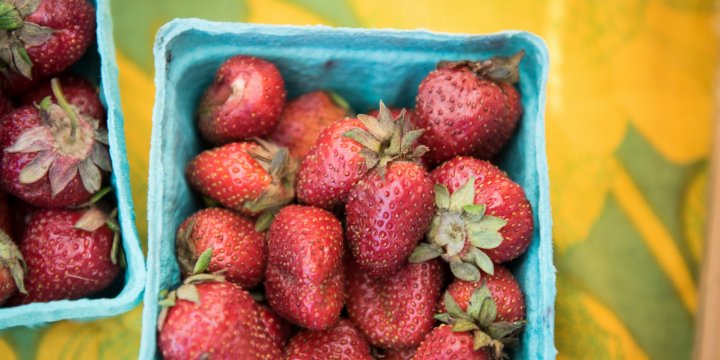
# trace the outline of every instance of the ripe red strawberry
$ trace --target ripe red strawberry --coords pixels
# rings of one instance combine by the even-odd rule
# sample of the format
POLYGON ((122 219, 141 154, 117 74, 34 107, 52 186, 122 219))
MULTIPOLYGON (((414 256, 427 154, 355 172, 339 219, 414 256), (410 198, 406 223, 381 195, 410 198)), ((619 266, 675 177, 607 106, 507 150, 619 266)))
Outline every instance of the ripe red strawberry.
POLYGON ((518 65, 525 53, 521 51, 510 58, 496 57, 488 60, 475 62, 470 61, 444 62, 439 63, 437 69, 430 73, 420 85, 416 101, 416 126, 427 130, 419 141, 430 148, 427 159, 434 165, 458 155, 472 155, 486 159, 494 157, 513 134, 520 119, 521 109, 517 92, 513 86, 501 85, 503 82, 511 84, 518 81, 518 65))
MULTIPOLYGON (((495 265, 494 270, 494 275, 482 274, 480 280, 476 282, 470 282, 459 279, 455 279, 449 286, 447 291, 454 299, 463 311, 466 311, 471 297, 475 290, 479 288, 484 284, 488 287, 493 300, 497 307, 497 320, 510 322, 519 321, 525 319, 525 303, 523 295, 519 285, 510 271, 500 265, 495 265)), ((439 306, 441 312, 446 312, 445 306, 442 300, 439 306)))
POLYGON ((384 175, 377 171, 373 171, 351 191, 346 207, 347 239, 354 258, 362 269, 374 277, 390 276, 401 268, 420 240, 424 237, 434 213, 433 199, 434 193, 433 182, 425 169, 416 163, 402 161, 389 163, 384 175))
POLYGON ((58 82, 53 79, 53 91, 58 101, 57 105, 48 99, 40 104, 38 109, 32 105, 19 108, 4 118, 0 127, 0 146, 4 151, 1 162, 0 176, 7 191, 24 201, 39 207, 60 207, 75 206, 88 201, 92 195, 100 189, 104 172, 109 172, 111 168, 107 147, 107 131, 99 120, 77 112, 64 98, 58 82))
POLYGON ((199 128, 203 137, 212 144, 219 145, 268 135, 276 126, 286 101, 286 93, 284 81, 279 71, 275 65, 265 60, 250 56, 239 55, 226 60, 217 71, 214 81, 205 92, 198 105, 198 114, 199 128))
POLYGON ((357 119, 345 119, 333 123, 322 131, 311 149, 300 165, 296 187, 298 199, 301 203, 330 210, 336 209, 347 201, 348 193, 368 171, 366 162, 360 154, 362 146, 356 141, 342 135, 354 129, 363 129, 364 125, 357 119))
POLYGON ((158 319, 158 346, 165 360, 188 359, 226 359, 277 360, 282 359, 282 351, 269 336, 261 320, 261 309, 248 293, 232 283, 213 280, 208 274, 187 278, 177 290, 170 293, 167 298, 160 303, 164 308, 158 319))
POLYGON ((345 301, 344 278, 342 265, 343 249, 342 225, 329 211, 307 206, 289 205, 279 211, 267 234, 268 244, 268 264, 266 272, 265 288, 266 296, 271 307, 281 316, 298 325, 311 330, 322 330, 330 328, 337 322, 345 301))
POLYGON ((281 146, 287 147, 291 155, 297 159, 302 159, 307 155, 317 139, 321 131, 329 125, 346 117, 349 113, 349 106, 347 102, 334 93, 323 91, 314 91, 305 94, 288 103, 281 115, 278 125, 270 136, 271 140, 281 146))
POLYGON ((10 236, 10 237, 14 237, 15 234, 13 225, 14 219, 16 212, 11 209, 8 197, 4 191, 0 190, 0 229, 10 236))
POLYGON ((13 241, 8 234, 0 229, 0 306, 19 290, 22 294, 27 294, 24 285, 24 276, 26 269, 25 263, 22 255, 13 241))
POLYGON ((294 198, 292 174, 288 174, 289 160, 287 150, 268 142, 256 139, 256 142, 242 142, 229 144, 202 152, 189 162, 186 169, 186 175, 191 185, 199 192, 217 201, 224 206, 235 210, 245 215, 254 216, 264 212, 269 213, 290 202, 294 198))
POLYGON ((371 171, 351 191, 345 208, 347 227, 347 238, 354 258, 362 269, 375 277, 389 276, 401 268, 427 230, 434 213, 433 200, 434 193, 433 182, 425 168, 415 162, 425 151, 423 147, 416 148, 414 142, 423 131, 411 130, 409 122, 402 115, 395 121, 390 115, 388 109, 381 104, 381 113, 375 125, 367 119, 376 120, 371 117, 365 117, 367 130, 358 129, 347 134, 364 146, 363 155, 371 171), (375 138, 387 129, 391 135, 384 149, 382 142, 378 143, 375 138))
POLYGON ((283 319, 274 312, 272 310, 269 306, 261 305, 260 308, 260 318, 270 338, 276 345, 279 349, 284 349, 291 337, 293 332, 292 325, 283 319))
POLYGON ((496 360, 507 357, 504 351, 506 347, 516 345, 522 330, 525 324, 525 320, 509 322, 497 319, 497 312, 496 305, 487 286, 483 285, 475 290, 471 296, 466 310, 462 310, 451 294, 447 291, 442 299, 448 312, 436 315, 437 320, 453 326, 440 325, 427 335, 418 349, 414 358, 415 360, 462 359, 496 360))
POLYGON ((332 328, 322 331, 315 331, 303 330, 291 339, 286 351, 285 360, 372 360, 369 344, 363 336, 349 321, 342 319, 332 328))
MULTIPOLYGON (((87 80, 81 77, 73 75, 62 75, 58 80, 62 88, 64 96, 69 104, 75 107, 80 114, 88 116, 95 119, 105 119, 106 115, 105 110, 99 98, 97 89, 87 80)), ((51 96, 53 101, 57 103, 57 98, 53 95, 51 83, 47 81, 24 95, 22 99, 22 104, 29 106, 40 104, 44 98, 51 96)))
POLYGON ((270 305, 278 314, 291 322, 311 330, 321 330, 328 329, 336 323, 345 302, 344 276, 342 266, 343 246, 342 227, 337 219, 327 211, 309 206, 289 205, 280 210, 271 226, 267 235, 268 243, 268 266, 265 275, 265 295, 270 305))
POLYGON ((20 244, 20 250, 24 257, 28 270, 25 276, 25 287, 29 295, 19 295, 9 300, 13 304, 24 304, 32 302, 43 302, 62 299, 76 299, 91 295, 106 288, 117 276, 120 270, 118 263, 119 239, 109 226, 117 226, 111 218, 98 209, 92 208, 88 210, 41 210, 33 218, 25 232, 20 244))
POLYGON ((350 318, 365 335, 374 346, 393 349, 401 349, 418 345, 426 334, 431 330, 434 323, 433 316, 439 299, 443 280, 440 264, 436 259, 423 263, 407 265, 394 275, 385 279, 374 279, 365 271, 352 262, 347 265, 347 282, 348 300, 347 309, 350 318))
POLYGON ((255 230, 253 222, 229 210, 218 208, 210 208, 196 212, 185 220, 177 229, 176 246, 177 259, 182 272, 187 275, 192 273, 200 255, 210 249, 211 258, 208 268, 210 272, 224 271, 224 275, 228 281, 235 283, 245 289, 253 288, 260 283, 265 269, 266 259, 265 242, 263 234, 255 230))
POLYGON ((427 236, 427 243, 421 243, 411 257, 410 261, 420 261, 439 256, 450 263, 450 268, 455 276, 464 280, 474 282, 480 279, 480 270, 493 274, 493 263, 502 263, 516 258, 526 251, 532 238, 533 230, 533 219, 532 210, 523 190, 500 170, 488 162, 466 157, 460 157, 442 164, 431 173, 436 182, 436 205, 438 209, 427 236))
POLYGON ((87 0, 29 0, 27 1, 5 1, 0 7, 1 28, 5 34, 0 41, 0 45, 7 49, 0 57, 0 61, 5 68, 9 70, 3 78, 3 86, 10 94, 17 95, 26 90, 36 81, 61 72, 77 61, 93 41, 95 32, 95 9, 87 0))
POLYGON ((485 349, 473 350, 473 334, 466 332, 454 332, 451 326, 445 325, 441 325, 428 334, 417 351, 413 360, 491 360, 489 352, 485 349))

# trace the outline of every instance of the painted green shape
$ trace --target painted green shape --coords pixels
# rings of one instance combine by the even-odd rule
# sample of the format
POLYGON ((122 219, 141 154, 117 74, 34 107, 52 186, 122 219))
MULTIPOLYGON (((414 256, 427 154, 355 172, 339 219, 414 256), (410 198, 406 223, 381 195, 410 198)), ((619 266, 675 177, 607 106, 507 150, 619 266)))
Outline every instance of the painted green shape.
POLYGON ((571 247, 556 262, 559 273, 572 279, 574 283, 582 284, 584 290, 616 313, 640 346, 652 359, 688 359, 691 353, 692 339, 694 329, 693 318, 684 307, 675 289, 646 246, 644 241, 619 206, 612 194, 607 200, 605 207, 586 240, 571 247))
POLYGON ((207 0, 203 1, 191 0, 111 0, 116 46, 150 75, 153 71, 153 59, 152 50, 156 32, 165 23, 175 18, 186 18, 190 17, 221 21, 242 21, 246 19, 248 14, 248 9, 244 0, 207 0))
POLYGON ((37 329, 22 327, 16 327, 0 332, 0 337, 2 337, 8 342, 15 352, 16 358, 19 359, 37 359, 37 346, 44 331, 44 328, 37 328, 37 329))
POLYGON ((334 0, 330 1, 324 0, 283 0, 301 7, 308 11, 328 20, 333 26, 356 27, 361 26, 361 22, 356 15, 353 8, 348 0, 334 0))
POLYGON ((588 358, 588 354, 592 354, 592 358, 596 360, 614 360, 608 352, 608 347, 614 340, 596 323, 592 315, 583 304, 578 284, 573 284, 565 272, 558 272, 557 277, 556 329, 555 334, 558 351, 567 359, 581 359, 588 358))
POLYGON ((638 131, 630 122, 623 141, 616 152, 616 156, 623 165, 648 202, 659 219, 669 231, 685 262, 688 266, 694 279, 698 280, 699 265, 692 256, 685 233, 683 230, 682 217, 684 195, 694 175, 707 165, 707 161, 700 161, 690 164, 679 164, 673 163, 662 156, 638 131))

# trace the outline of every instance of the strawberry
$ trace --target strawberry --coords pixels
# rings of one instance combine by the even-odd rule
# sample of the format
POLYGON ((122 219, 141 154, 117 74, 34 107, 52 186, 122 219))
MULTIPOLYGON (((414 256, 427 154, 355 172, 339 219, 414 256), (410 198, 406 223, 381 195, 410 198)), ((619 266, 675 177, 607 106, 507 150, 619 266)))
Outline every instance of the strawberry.
POLYGON ((425 169, 415 161, 425 149, 415 147, 414 142, 423 131, 410 130, 409 125, 403 115, 396 121, 392 119, 387 108, 381 104, 381 113, 377 126, 367 126, 368 131, 360 130, 346 134, 356 139, 365 146, 364 155, 369 167, 374 169, 350 191, 345 209, 347 228, 347 239, 354 258, 362 269, 374 277, 390 276, 402 267, 417 244, 423 237, 429 226, 434 213, 433 200, 434 193, 433 182, 425 169), (386 149, 374 142, 371 128, 376 134, 384 131, 383 126, 387 126, 392 134, 386 149), (374 153, 379 147, 381 152, 374 153))
POLYGON ((363 336, 349 321, 342 319, 332 328, 322 331, 312 331, 304 330, 292 338, 286 350, 285 360, 372 360, 369 344, 363 336))
POLYGON ((23 256, 13 241, 7 233, 0 229, 0 306, 19 290, 22 294, 27 294, 24 284, 24 275, 26 271, 26 267, 23 256))
POLYGON ((177 259, 183 273, 191 274, 198 259, 207 250, 212 258, 209 263, 208 270, 212 272, 223 271, 227 280, 237 284, 245 289, 254 288, 262 279, 266 263, 265 244, 263 234, 255 230, 253 222, 229 210, 218 208, 210 208, 196 212, 185 220, 177 229, 176 246, 177 259))
MULTIPOLYGON (((294 198, 292 173, 288 173, 289 161, 287 149, 279 147, 271 143, 256 138, 255 142, 242 142, 229 144, 202 152, 189 162, 186 169, 186 175, 193 188, 223 205, 248 216, 255 216, 261 213, 271 215, 275 210, 288 203, 294 198)), ((262 231, 268 223, 264 221, 257 227, 262 231)))
POLYGON ((261 319, 261 308, 248 293, 233 283, 225 282, 220 275, 200 274, 186 279, 178 289, 170 293, 159 303, 164 307, 158 318, 158 346, 165 360, 186 359, 226 359, 277 360, 282 359, 282 351, 267 333, 261 319))
POLYGON ((6 193, 0 190, 0 230, 4 231, 7 235, 11 236, 15 235, 14 228, 13 224, 15 219, 14 218, 17 213, 10 208, 10 203, 8 197, 6 193))
POLYGON ((351 261, 346 267, 348 299, 347 309, 350 318, 365 335, 374 346, 392 349, 401 349, 418 345, 426 334, 432 329, 434 322, 433 315, 440 296, 443 279, 440 264, 436 259, 423 263, 407 265, 394 275, 384 279, 375 279, 351 261))
POLYGON ((374 277, 389 276, 396 272, 405 264, 407 259, 426 232, 434 215, 433 198, 434 192, 432 180, 426 170, 416 163, 402 161, 389 164, 384 176, 375 170, 353 189, 346 205, 347 239, 354 258, 362 269, 374 277))
POLYGON ((114 281, 121 269, 118 263, 119 239, 116 231, 118 226, 111 217, 95 207, 87 210, 59 210, 49 209, 39 211, 33 218, 28 226, 20 243, 20 250, 29 269, 25 276, 25 287, 28 294, 16 296, 9 301, 13 304, 26 304, 32 302, 43 302, 62 299, 76 299, 88 296, 104 289, 114 281))
POLYGON ((239 55, 226 60, 219 68, 212 83, 203 95, 198 105, 198 122, 201 135, 209 142, 215 145, 220 145, 268 135, 277 125, 286 101, 286 95, 285 84, 282 76, 275 65, 265 60, 250 56, 239 55))
MULTIPOLYGON (((81 77, 73 75, 63 75, 58 78, 59 83, 62 87, 63 93, 68 103, 76 108, 77 112, 83 115, 96 119, 105 119, 106 115, 105 110, 99 98, 97 89, 87 80, 81 77)), ((57 103, 57 98, 53 95, 51 83, 47 81, 24 95, 22 99, 22 104, 28 106, 39 104, 48 96, 52 97, 52 101, 57 103)))
POLYGON ((416 110, 415 125, 426 130, 419 142, 431 148, 427 158, 431 164, 437 164, 458 155, 472 155, 486 159, 493 158, 510 138, 514 132, 520 119, 521 109, 518 92, 511 84, 518 81, 518 65, 525 53, 521 51, 511 57, 495 57, 488 60, 474 62, 470 61, 442 62, 420 84, 416 100, 416 110), (510 86, 500 85, 507 82, 510 86))
POLYGON ((261 305, 260 308, 260 317, 268 335, 278 348, 284 349, 291 337, 293 330, 292 325, 287 322, 275 313, 269 306, 261 305))
POLYGON ((467 332, 457 332, 453 331, 452 327, 447 325, 441 325, 429 333, 426 337, 413 358, 413 360, 491 360, 488 350, 483 349, 474 350, 473 346, 474 336, 467 332))
POLYGON ((26 90, 36 81, 61 72, 80 59, 94 39, 95 31, 95 9, 87 0, 11 0, 0 3, 0 25, 3 35, 0 39, 0 45, 7 50, 0 54, 0 62, 7 71, 3 77, 3 87, 13 95, 17 95, 26 90))
MULTIPOLYGON (((470 282, 459 279, 455 279, 449 286, 447 291, 454 299, 460 308, 465 311, 475 290, 479 288, 484 284, 489 290, 493 300, 497 307, 497 320, 511 322, 525 319, 525 303, 523 295, 519 285, 510 271, 500 265, 495 265, 494 270, 494 275, 482 274, 480 280, 475 282, 470 282)), ((439 307, 442 313, 448 311, 441 300, 439 307)))
POLYGON ((344 280, 342 265, 343 247, 342 225, 332 214, 325 210, 307 206, 289 205, 279 211, 267 234, 268 245, 268 261, 265 284, 266 296, 271 307, 281 316, 296 324, 311 330, 324 330, 330 328, 337 322, 345 301, 344 280))
POLYGON ((428 242, 420 244, 409 260, 421 262, 439 256, 450 263, 450 269, 456 277, 468 281, 475 282, 480 280, 480 270, 493 275, 493 263, 502 263, 516 258, 526 251, 532 238, 533 230, 533 219, 532 210, 522 188, 489 162, 471 158, 460 157, 444 163, 433 171, 432 175, 436 182, 436 205, 438 209, 427 237, 428 242))
POLYGON ((494 360, 506 357, 505 348, 516 345, 525 324, 524 320, 510 322, 497 319, 497 310, 496 305, 487 286, 482 285, 473 292, 467 306, 467 310, 463 311, 448 291, 442 299, 448 312, 436 315, 437 320, 452 326, 442 325, 436 328, 426 336, 416 353, 414 360, 427 360, 474 359, 481 360, 490 359, 494 360))
POLYGON ((296 186, 298 199, 301 203, 330 210, 335 210, 346 203, 349 192, 368 171, 367 165, 360 153, 362 146, 356 141, 342 135, 351 130, 365 128, 359 119, 344 119, 331 124, 322 131, 300 166, 296 186))
POLYGON ((109 172, 111 168, 107 147, 107 131, 99 120, 77 112, 65 99, 57 79, 52 79, 53 92, 58 101, 54 103, 47 97, 38 107, 30 106, 21 107, 5 117, 0 126, 0 145, 4 150, 0 166, 0 177, 7 191, 24 201, 39 207, 59 207, 76 206, 88 201, 92 195, 100 189, 104 172, 109 172))
POLYGON ((305 94, 288 103, 282 113, 278 124, 274 132, 270 135, 270 139, 281 146, 287 147, 291 156, 301 160, 308 154, 322 130, 329 125, 347 116, 350 110, 347 102, 336 94, 326 91, 314 91, 305 94))

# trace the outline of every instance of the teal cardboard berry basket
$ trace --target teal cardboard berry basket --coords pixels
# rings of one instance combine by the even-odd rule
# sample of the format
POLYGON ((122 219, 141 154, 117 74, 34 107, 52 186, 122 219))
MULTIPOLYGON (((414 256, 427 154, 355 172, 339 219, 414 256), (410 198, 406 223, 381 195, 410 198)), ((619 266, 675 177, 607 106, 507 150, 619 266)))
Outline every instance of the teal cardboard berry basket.
POLYGON ((126 260, 126 267, 115 282, 106 290, 89 298, 55 301, 4 308, 0 308, 0 329, 18 326, 38 326, 51 322, 66 319, 86 320, 112 316, 128 311, 137 305, 140 301, 145 282, 145 268, 144 259, 136 227, 129 177, 129 168, 126 150, 118 82, 118 72, 115 55, 109 0, 90 1, 95 4, 97 24, 96 41, 90 46, 82 59, 72 67, 71 72, 77 73, 87 78, 99 87, 99 95, 107 113, 107 123, 109 139, 109 150, 113 172, 110 180, 118 209, 118 218, 121 229, 122 244, 126 260))
POLYGON ((159 291, 175 287, 181 280, 174 253, 175 230, 182 220, 202 206, 202 200, 192 192, 184 176, 185 164, 204 148, 193 118, 197 101, 222 62, 233 55, 248 54, 265 58, 275 63, 285 77, 289 99, 315 89, 331 89, 347 99, 355 111, 363 112, 376 107, 381 99, 388 105, 413 107, 418 85, 439 60, 479 59, 497 55, 510 55, 524 48, 527 54, 520 67, 520 88, 525 111, 517 134, 500 156, 499 163, 525 190, 534 211, 536 225, 533 241, 527 253, 510 266, 517 277, 526 296, 528 325, 519 348, 515 350, 514 359, 551 359, 555 357, 554 336, 555 269, 552 260, 551 218, 545 145, 544 112, 548 59, 545 43, 532 33, 513 31, 484 35, 439 34, 426 31, 409 31, 332 28, 323 26, 296 27, 212 22, 195 19, 178 19, 160 28, 155 44, 156 94, 152 133, 148 207, 149 233, 148 268, 140 359, 159 359, 156 330, 159 291))

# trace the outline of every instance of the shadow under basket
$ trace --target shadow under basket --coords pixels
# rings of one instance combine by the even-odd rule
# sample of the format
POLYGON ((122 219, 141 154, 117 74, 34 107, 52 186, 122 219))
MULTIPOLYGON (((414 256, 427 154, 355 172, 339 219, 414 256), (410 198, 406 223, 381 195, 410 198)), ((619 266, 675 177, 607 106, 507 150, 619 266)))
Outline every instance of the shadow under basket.
POLYGON ((50 322, 67 319, 88 320, 113 316, 131 310, 140 302, 145 282, 145 267, 143 254, 135 224, 135 218, 131 194, 129 166, 127 158, 118 82, 118 71, 116 61, 109 0, 92 1, 96 8, 97 27, 95 40, 81 59, 69 71, 83 76, 99 87, 99 95, 102 103, 106 110, 109 141, 109 150, 113 171, 109 181, 113 189, 110 196, 114 196, 118 211, 118 218, 121 229, 123 251, 126 259, 126 267, 110 287, 92 297, 75 300, 64 300, 30 304, 12 307, 0 308, 0 329, 18 326, 40 326, 50 322))
POLYGON ((290 99, 312 90, 323 89, 335 91, 347 100, 355 111, 363 112, 376 107, 381 99, 390 106, 413 107, 418 85, 440 60, 480 59, 498 55, 510 55, 524 48, 526 55, 520 66, 520 90, 524 107, 524 115, 516 135, 499 157, 499 165, 524 188, 534 211, 536 225, 532 243, 527 253, 510 265, 526 296, 528 325, 524 333, 521 346, 514 350, 514 359, 551 359, 555 357, 554 334, 555 269, 552 260, 551 220, 548 173, 545 150, 544 110, 548 62, 545 43, 535 35, 525 32, 511 31, 487 35, 463 35, 413 31, 353 29, 318 26, 296 27, 212 22, 195 19, 178 19, 160 28, 155 45, 156 93, 152 133, 148 209, 149 232, 148 267, 140 359, 160 358, 156 343, 157 336, 158 294, 162 289, 171 289, 181 281, 175 255, 175 230, 185 218, 202 207, 202 201, 190 188, 184 175, 186 163, 202 150, 204 145, 197 131, 194 114, 199 97, 212 80, 217 69, 229 57, 240 54, 262 57, 276 64, 284 76, 290 99))

